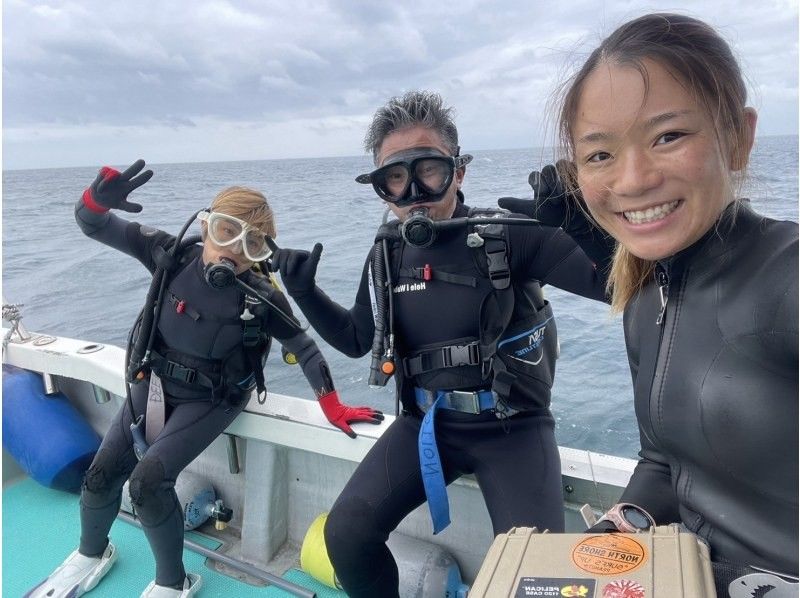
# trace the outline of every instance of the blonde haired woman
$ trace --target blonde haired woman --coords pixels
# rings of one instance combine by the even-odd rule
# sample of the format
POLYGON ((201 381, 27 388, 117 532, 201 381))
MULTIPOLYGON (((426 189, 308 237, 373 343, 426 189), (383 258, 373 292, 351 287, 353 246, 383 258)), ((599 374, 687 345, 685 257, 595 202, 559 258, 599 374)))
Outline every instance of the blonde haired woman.
POLYGON ((156 284, 134 330, 128 376, 131 382, 128 400, 114 420, 84 480, 81 496, 81 544, 57 570, 27 595, 54 598, 79 596, 95 587, 117 558, 117 551, 106 536, 119 510, 123 484, 130 478, 131 499, 156 559, 156 576, 141 596, 151 597, 187 597, 196 594, 202 584, 199 575, 184 572, 182 560, 183 538, 183 514, 173 488, 178 474, 228 426, 244 408, 254 388, 264 400, 263 367, 272 337, 295 355, 328 420, 354 438, 349 422, 379 423, 383 414, 366 407, 350 408, 340 403, 327 364, 313 340, 296 324, 285 296, 252 268, 270 258, 276 232, 273 214, 261 192, 234 186, 219 193, 209 209, 196 214, 202 224, 202 244, 190 244, 175 252, 189 223, 178 236, 119 218, 108 210, 141 211, 140 205, 127 202, 128 194, 149 180, 153 171, 140 172, 145 164, 140 159, 123 173, 105 167, 75 206, 75 217, 83 233, 137 259, 157 277, 164 276, 162 285, 156 284), (149 397, 161 396, 162 413, 149 397))

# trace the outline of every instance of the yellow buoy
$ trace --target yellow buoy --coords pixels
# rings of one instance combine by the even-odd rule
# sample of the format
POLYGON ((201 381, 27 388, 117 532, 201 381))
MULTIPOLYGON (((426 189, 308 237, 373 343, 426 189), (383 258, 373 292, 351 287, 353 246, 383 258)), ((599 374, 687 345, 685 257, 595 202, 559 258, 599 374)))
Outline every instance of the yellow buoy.
POLYGON ((334 570, 327 553, 324 536, 324 528, 328 512, 319 515, 311 524, 305 536, 301 547, 300 562, 301 569, 323 584, 333 588, 340 589, 334 570))

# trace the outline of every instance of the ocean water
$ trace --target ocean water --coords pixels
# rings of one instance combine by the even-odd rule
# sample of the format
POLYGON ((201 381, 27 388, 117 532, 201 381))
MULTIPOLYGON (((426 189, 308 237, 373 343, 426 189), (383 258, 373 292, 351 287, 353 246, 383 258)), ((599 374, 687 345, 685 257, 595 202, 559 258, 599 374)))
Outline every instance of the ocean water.
MULTIPOLYGON (((23 304, 23 322, 29 330, 124 346, 126 335, 145 298, 150 276, 138 262, 85 237, 74 222, 73 205, 83 190, 94 178, 100 163, 89 168, 3 171, 2 278, 4 300, 23 304)), ((353 302, 362 267, 384 209, 370 187, 354 183, 354 176, 372 169, 369 157, 360 157, 151 165, 156 176, 132 196, 145 210, 134 219, 176 234, 191 213, 208 205, 219 190, 233 184, 255 187, 266 194, 277 217, 279 246, 310 249, 317 240, 325 245, 316 281, 335 300, 349 308, 353 302)), ((620 318, 611 316, 607 306, 545 286, 557 319, 561 348, 552 400, 558 444, 628 457, 636 456, 639 441, 633 410, 631 385, 620 318)), ((771 217, 798 221, 798 136, 758 138, 745 194, 759 211, 771 217)), ((529 197, 528 173, 546 154, 540 149, 476 151, 463 187, 469 206, 495 206, 498 196, 529 197)), ((392 413, 394 408, 393 382, 380 390, 368 387, 369 355, 354 360, 335 351, 310 330, 329 362, 342 400, 350 404, 368 404, 392 413)), ((276 392, 310 398, 314 396, 296 366, 284 365, 275 347, 266 367, 267 386, 276 392)))

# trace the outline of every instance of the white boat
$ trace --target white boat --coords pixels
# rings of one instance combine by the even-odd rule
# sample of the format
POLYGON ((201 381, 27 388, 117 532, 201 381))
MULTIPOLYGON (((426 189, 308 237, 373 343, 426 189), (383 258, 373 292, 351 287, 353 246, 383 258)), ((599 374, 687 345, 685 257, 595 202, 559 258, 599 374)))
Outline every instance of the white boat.
MULTIPOLYGON (((298 565, 300 548, 311 522, 330 508, 352 471, 393 419, 390 415, 382 426, 355 424, 358 439, 351 439, 329 424, 317 405, 311 400, 271 393, 263 405, 254 400, 220 437, 186 469, 207 476, 226 505, 234 510, 230 524, 223 532, 206 525, 202 532, 220 537, 226 554, 277 576, 298 565)), ((5 326, 2 335, 8 339, 2 362, 42 374, 46 389, 63 393, 101 436, 125 399, 123 348, 83 340, 29 333, 21 325, 17 331, 5 326)), ((448 492, 453 522, 445 531, 433 537, 427 505, 420 507, 403 521, 396 533, 438 545, 454 556, 466 584, 473 582, 493 538, 489 517, 476 481, 469 475, 451 485, 448 492)), ((616 502, 634 470, 634 460, 559 446, 562 469, 567 531, 580 531, 586 527, 578 510, 586 503, 600 513, 616 502)), ((26 475, 3 450, 3 487, 26 475)), ((4 550, 14 549, 7 542, 4 537, 4 550)))

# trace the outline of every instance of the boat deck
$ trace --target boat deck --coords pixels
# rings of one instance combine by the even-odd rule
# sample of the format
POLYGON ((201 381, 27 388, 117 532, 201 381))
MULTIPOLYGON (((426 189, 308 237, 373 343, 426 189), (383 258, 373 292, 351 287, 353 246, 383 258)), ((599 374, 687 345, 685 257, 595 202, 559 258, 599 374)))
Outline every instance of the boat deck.
MULTIPOLYGON (((51 573, 77 546, 80 534, 79 496, 43 487, 29 477, 3 487, 2 507, 3 511, 2 547, 2 596, 19 597, 51 573)), ((119 552, 119 558, 105 578, 88 596, 120 598, 138 596, 152 579, 155 567, 153 557, 142 531, 134 525, 118 519, 113 525, 110 535, 119 552)), ((289 592, 273 586, 251 584, 220 573, 208 565, 204 557, 189 550, 184 550, 184 564, 187 571, 200 574, 204 580, 199 595, 204 597, 273 598, 293 596, 289 592)), ((346 594, 321 584, 297 568, 290 568, 282 577, 315 592, 319 598, 346 598, 346 594)), ((212 550, 225 549, 218 540, 196 532, 187 532, 187 538, 212 550)))

